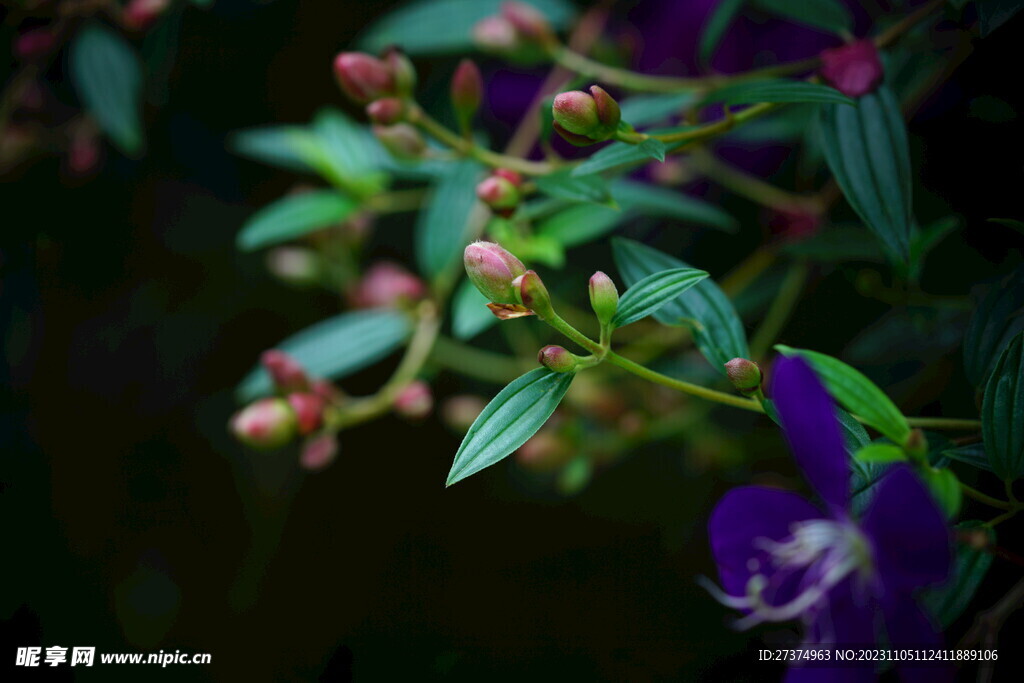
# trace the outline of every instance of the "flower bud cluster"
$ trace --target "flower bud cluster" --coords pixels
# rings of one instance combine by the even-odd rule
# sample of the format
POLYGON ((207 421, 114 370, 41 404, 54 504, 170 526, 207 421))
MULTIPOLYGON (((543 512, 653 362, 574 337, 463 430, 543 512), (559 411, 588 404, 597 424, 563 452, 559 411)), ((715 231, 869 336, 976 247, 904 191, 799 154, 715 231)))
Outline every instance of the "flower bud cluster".
POLYGON ((474 40, 481 49, 510 57, 527 59, 538 51, 552 47, 556 42, 555 33, 545 16, 535 7, 524 2, 510 1, 503 3, 499 14, 486 17, 475 25, 473 31, 474 40))
POLYGON ((621 120, 621 112, 618 103, 605 90, 595 85, 590 87, 589 94, 581 91, 569 91, 561 93, 555 97, 552 107, 554 121, 553 127, 564 139, 576 146, 584 146, 611 139, 615 134, 621 120))

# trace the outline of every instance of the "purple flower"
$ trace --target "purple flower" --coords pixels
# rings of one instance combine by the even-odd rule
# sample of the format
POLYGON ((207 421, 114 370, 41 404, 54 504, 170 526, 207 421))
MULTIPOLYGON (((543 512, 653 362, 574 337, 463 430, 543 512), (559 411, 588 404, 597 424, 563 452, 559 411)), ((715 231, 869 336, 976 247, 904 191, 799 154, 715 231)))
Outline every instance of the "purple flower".
MULTIPOLYGON (((942 513, 908 466, 894 466, 877 485, 875 496, 861 519, 854 519, 850 510, 850 470, 832 402, 811 368, 802 359, 778 359, 774 370, 773 397, 789 445, 808 482, 822 500, 823 509, 795 493, 753 485, 732 490, 718 503, 709 520, 709 537, 724 591, 710 585, 710 589, 720 603, 744 611, 736 626, 743 629, 765 622, 802 621, 805 645, 830 644, 870 646, 882 635, 892 647, 924 647, 937 645, 940 637, 914 599, 914 590, 946 579, 951 560, 949 534, 942 513)), ((873 669, 810 668, 790 669, 789 680, 872 680, 873 669)), ((925 670, 932 680, 943 677, 933 668, 925 670)), ((903 667, 903 674, 922 673, 903 667)))

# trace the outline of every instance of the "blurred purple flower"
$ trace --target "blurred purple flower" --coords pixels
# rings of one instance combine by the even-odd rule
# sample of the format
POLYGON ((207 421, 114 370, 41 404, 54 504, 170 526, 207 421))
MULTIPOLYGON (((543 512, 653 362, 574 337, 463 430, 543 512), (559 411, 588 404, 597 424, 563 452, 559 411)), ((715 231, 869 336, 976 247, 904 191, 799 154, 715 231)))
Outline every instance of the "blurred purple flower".
MULTIPOLYGON (((824 503, 825 511, 795 493, 753 485, 729 491, 717 505, 709 521, 709 537, 724 591, 708 586, 719 602, 745 612, 736 625, 743 630, 763 622, 802 621, 805 645, 834 644, 869 646, 878 640, 878 626, 885 624, 887 642, 894 647, 925 647, 937 644, 940 636, 912 597, 914 589, 943 581, 950 571, 949 535, 942 513, 908 466, 896 466, 878 483, 875 497, 860 521, 852 518, 850 510, 850 471, 832 402, 811 368, 801 359, 778 359, 774 370, 773 397, 789 446, 808 481, 824 503)), ((874 680, 870 664, 863 669, 791 668, 788 680, 874 680)), ((929 680, 942 679, 941 671, 929 668, 929 680)))

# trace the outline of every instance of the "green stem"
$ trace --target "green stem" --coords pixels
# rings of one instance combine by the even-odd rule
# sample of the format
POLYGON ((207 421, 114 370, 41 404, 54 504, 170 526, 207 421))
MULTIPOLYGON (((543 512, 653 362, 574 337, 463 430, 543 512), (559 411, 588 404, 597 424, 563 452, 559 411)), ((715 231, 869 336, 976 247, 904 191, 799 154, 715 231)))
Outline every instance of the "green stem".
POLYGON ((981 492, 960 481, 960 486, 964 494, 980 502, 995 508, 1008 511, 1015 509, 1011 503, 997 499, 981 492))
POLYGON ((695 149, 691 152, 690 159, 696 169, 713 181, 737 194, 745 197, 763 206, 781 211, 806 210, 817 212, 821 210, 820 202, 815 197, 806 197, 788 192, 728 164, 722 161, 705 149, 695 149))
POLYGON ((481 350, 445 336, 439 336, 431 353, 431 360, 441 365, 473 377, 498 384, 505 384, 521 374, 519 362, 513 357, 481 350))
POLYGON ((422 188, 413 188, 415 189, 399 190, 386 192, 372 196, 368 201, 367 206, 376 213, 394 213, 420 210, 428 192, 422 188))
POLYGON ((809 270, 806 264, 800 263, 794 265, 790 268, 783 281, 778 292, 751 341, 750 348, 751 357, 760 361, 784 327, 793 312, 794 307, 800 296, 809 270))
POLYGON ((542 319, 549 325, 580 346, 596 356, 603 357, 606 352, 606 348, 602 347, 600 343, 595 342, 564 320, 556 313, 552 312, 549 316, 542 319))
POLYGON ((907 417, 908 426, 925 429, 950 430, 956 431, 963 430, 976 430, 981 428, 981 421, 974 419, 948 418, 912 417, 907 417))
POLYGON ((1018 509, 1013 509, 986 522, 986 526, 993 527, 1013 517, 1018 513, 1018 509))
POLYGON ((782 105, 775 103, 761 103, 746 108, 738 113, 733 114, 727 110, 725 117, 717 121, 694 128, 673 133, 647 136, 667 143, 694 142, 709 139, 731 130, 738 126, 767 113, 782 105))

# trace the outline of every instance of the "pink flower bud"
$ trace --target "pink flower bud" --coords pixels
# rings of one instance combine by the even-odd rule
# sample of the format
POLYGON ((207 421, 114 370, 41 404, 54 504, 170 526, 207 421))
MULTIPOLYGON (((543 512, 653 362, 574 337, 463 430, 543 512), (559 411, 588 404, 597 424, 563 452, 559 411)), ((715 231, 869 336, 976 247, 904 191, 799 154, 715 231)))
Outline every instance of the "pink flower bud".
POLYGON ((394 409, 397 414, 410 419, 421 419, 429 415, 433 407, 433 396, 429 385, 421 380, 415 380, 407 385, 396 398, 394 404, 394 409))
POLYGON ((373 123, 381 125, 392 125, 402 120, 405 114, 405 105, 399 98, 384 98, 374 101, 367 105, 366 110, 367 116, 373 123))
POLYGON ((605 91, 597 85, 590 87, 590 94, 579 91, 570 91, 561 93, 555 97, 552 107, 555 128, 567 141, 579 146, 603 141, 611 138, 615 133, 621 118, 620 105, 605 91))
POLYGON ((369 268, 351 295, 352 302, 356 306, 362 308, 397 307, 405 303, 419 300, 426 296, 427 290, 423 281, 399 265, 389 262, 379 262, 369 268))
POLYGON ((863 39, 836 48, 825 50, 820 55, 821 65, 819 71, 826 82, 841 92, 851 97, 859 97, 873 91, 881 81, 884 75, 884 69, 873 40, 863 39))
POLYGON ((519 35, 523 38, 542 43, 550 42, 554 36, 551 26, 544 15, 535 7, 527 3, 510 0, 501 4, 501 16, 511 24, 519 35))
POLYGON ((389 47, 383 57, 383 61, 389 69, 393 77, 396 94, 405 97, 411 95, 416 86, 417 76, 414 66, 402 50, 396 47, 389 47))
POLYGON ((468 245, 464 252, 464 263, 467 275, 480 292, 490 301, 502 304, 517 304, 517 295, 512 284, 514 279, 526 272, 525 266, 513 255, 495 243, 481 241, 468 245))
POLYGON ((238 440, 254 448, 265 449, 277 448, 287 443, 295 436, 297 427, 295 414, 285 400, 277 398, 265 398, 248 405, 234 416, 230 423, 230 429, 238 440))
POLYGON ((100 164, 102 154, 102 150, 98 136, 92 126, 82 126, 75 130, 70 139, 67 151, 67 169, 73 176, 85 176, 97 170, 100 164))
POLYGON ((576 356, 563 347, 555 345, 549 345, 542 348, 538 354, 538 362, 545 367, 555 372, 562 373, 575 371, 578 365, 578 361, 576 356))
POLYGON ((287 400, 295 415, 299 434, 305 436, 319 428, 322 422, 325 402, 321 396, 313 393, 293 393, 288 395, 287 400))
POLYGON ((515 51, 520 45, 519 37, 515 27, 506 19, 500 16, 489 16, 479 21, 473 28, 473 34, 474 42, 484 51, 496 53, 509 53, 515 51))
POLYGON ((261 355, 261 364, 269 375, 276 389, 281 392, 306 391, 309 387, 309 380, 304 369, 299 362, 283 351, 274 349, 266 351, 261 355))
POLYGON ((13 47, 13 54, 18 60, 30 61, 39 59, 48 55, 56 45, 56 37, 50 28, 35 28, 25 31, 16 37, 13 47))
POLYGON ((450 94, 453 108, 461 124, 466 125, 480 107, 483 97, 483 80, 479 69, 471 59, 462 59, 452 77, 450 94))
POLYGON ((492 171, 492 175, 503 178, 513 184, 517 189, 522 185, 523 179, 519 173, 513 170, 502 168, 497 168, 492 171))
POLYGON ((139 31, 149 28, 163 14, 170 4, 170 0, 132 0, 122 9, 121 22, 127 29, 139 31))
POLYGON ((740 393, 749 394, 756 392, 760 388, 762 381, 762 374, 759 365, 752 361, 742 358, 734 358, 725 364, 727 377, 732 384, 740 393))
POLYGON ((601 325, 608 325, 616 314, 619 298, 617 289, 611 278, 601 271, 596 271, 589 281, 588 286, 591 305, 601 325))
POLYGON ((426 149, 426 144, 423 138, 417 130, 408 124, 400 123, 390 126, 373 126, 373 133, 389 153, 399 159, 412 160, 421 158, 426 149))
POLYGON ((267 266, 271 273, 283 281, 297 285, 307 285, 316 281, 320 275, 320 264, 318 254, 311 249, 303 247, 286 246, 274 248, 268 251, 266 259, 267 266))
POLYGON ((337 455, 339 448, 338 440, 333 433, 327 433, 314 436, 307 440, 303 445, 300 456, 300 465, 305 469, 312 471, 320 470, 333 462, 337 455))
POLYGON ((341 88, 350 99, 364 104, 374 100, 396 94, 395 78, 389 66, 381 60, 364 53, 344 52, 337 55, 334 61, 335 76, 341 88))
POLYGON ((554 312, 551 303, 549 294, 539 275, 534 270, 529 270, 513 281, 513 285, 516 289, 519 303, 531 310, 542 319, 551 317, 554 312))
POLYGON ((519 192, 514 184, 502 177, 492 175, 480 182, 476 188, 477 197, 491 208, 499 212, 510 211, 518 205, 520 198, 519 192))
POLYGON ((487 405, 481 397, 472 395, 458 395, 447 399, 442 406, 441 414, 445 424, 456 432, 465 433, 487 405))

